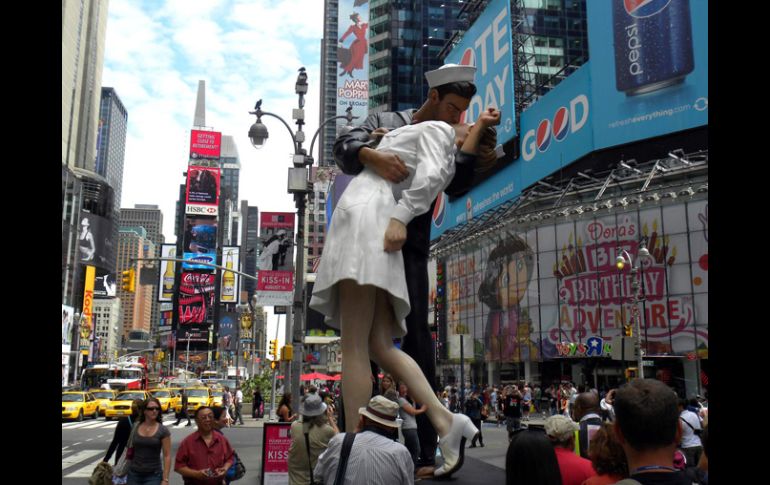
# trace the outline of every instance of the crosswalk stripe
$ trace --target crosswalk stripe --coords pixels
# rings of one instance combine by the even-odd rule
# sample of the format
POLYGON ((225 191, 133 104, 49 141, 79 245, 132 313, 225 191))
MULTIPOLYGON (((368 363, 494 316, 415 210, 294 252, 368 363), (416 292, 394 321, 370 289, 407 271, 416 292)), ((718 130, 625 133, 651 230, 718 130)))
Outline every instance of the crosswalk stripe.
POLYGON ((104 450, 84 450, 79 452, 62 459, 62 470, 73 466, 81 462, 89 459, 98 454, 104 453, 104 450))
POLYGON ((90 421, 92 422, 72 423, 62 423, 62 430, 83 429, 106 428, 110 428, 116 426, 117 422, 111 421, 110 422, 104 421, 95 421, 97 422, 90 421))
POLYGON ((63 476, 63 478, 70 478, 89 477, 93 474, 93 470, 94 470, 98 463, 102 461, 102 458, 99 459, 67 475, 63 476))

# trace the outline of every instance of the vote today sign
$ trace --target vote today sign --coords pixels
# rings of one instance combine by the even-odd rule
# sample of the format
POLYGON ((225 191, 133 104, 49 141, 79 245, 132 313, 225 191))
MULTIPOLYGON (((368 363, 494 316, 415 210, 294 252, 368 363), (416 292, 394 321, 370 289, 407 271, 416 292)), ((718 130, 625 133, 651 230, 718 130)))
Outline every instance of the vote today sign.
POLYGON ((292 423, 269 423, 265 422, 263 430, 262 473, 262 478, 261 483, 264 485, 288 485, 289 481, 288 470, 288 465, 289 449, 291 445, 291 438, 289 431, 292 423))

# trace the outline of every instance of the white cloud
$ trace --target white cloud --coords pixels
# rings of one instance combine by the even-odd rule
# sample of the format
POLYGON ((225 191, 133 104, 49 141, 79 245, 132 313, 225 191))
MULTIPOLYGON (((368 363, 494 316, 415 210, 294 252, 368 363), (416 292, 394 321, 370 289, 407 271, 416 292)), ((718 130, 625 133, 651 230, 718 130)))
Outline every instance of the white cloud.
POLYGON ((306 66, 311 89, 306 97, 306 150, 318 125, 320 76, 320 40, 323 34, 323 2, 319 0, 281 1, 215 1, 168 0, 164 2, 148 1, 112 0, 109 5, 103 85, 115 88, 128 112, 128 132, 121 207, 132 207, 136 204, 158 204, 164 215, 164 234, 168 242, 174 242, 175 205, 186 168, 198 81, 206 80, 206 125, 234 137, 240 154, 241 166, 240 198, 265 211, 295 211, 293 199, 286 191, 287 170, 290 165, 291 141, 286 129, 277 119, 262 118, 271 133, 268 143, 258 152, 250 144, 246 133, 256 117, 248 114, 258 97, 263 99, 263 109, 281 116, 296 130, 290 115, 297 104, 294 88, 298 67, 306 66))

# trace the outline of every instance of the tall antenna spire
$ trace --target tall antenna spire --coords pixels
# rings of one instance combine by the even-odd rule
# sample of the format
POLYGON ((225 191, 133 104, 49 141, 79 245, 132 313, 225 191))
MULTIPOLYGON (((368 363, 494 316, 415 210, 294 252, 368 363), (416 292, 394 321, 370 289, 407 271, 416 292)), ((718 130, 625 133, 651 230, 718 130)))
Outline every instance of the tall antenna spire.
POLYGON ((206 127, 205 118, 205 80, 199 80, 197 96, 193 126, 200 127, 206 127))

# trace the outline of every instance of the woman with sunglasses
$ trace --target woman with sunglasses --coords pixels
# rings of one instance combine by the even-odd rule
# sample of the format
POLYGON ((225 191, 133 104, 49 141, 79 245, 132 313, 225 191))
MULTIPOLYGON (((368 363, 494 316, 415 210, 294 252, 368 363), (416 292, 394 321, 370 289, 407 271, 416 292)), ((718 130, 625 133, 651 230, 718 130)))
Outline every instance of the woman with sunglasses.
POLYGON ((171 468, 171 445, 170 432, 162 423, 161 405, 158 399, 151 397, 143 403, 139 420, 133 439, 133 458, 129 469, 127 485, 168 485, 171 468), (163 454, 163 463, 160 458, 161 450, 163 454))

